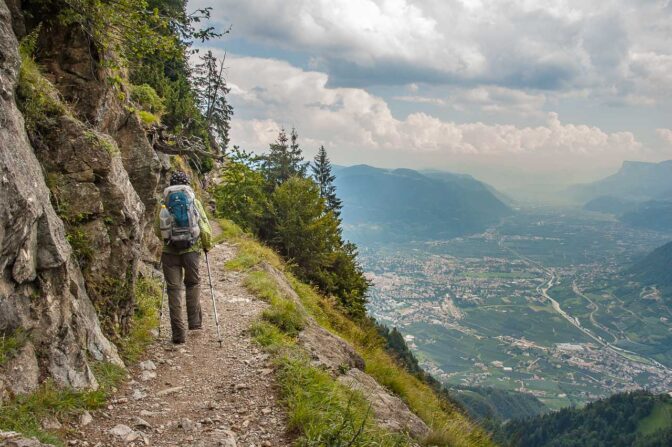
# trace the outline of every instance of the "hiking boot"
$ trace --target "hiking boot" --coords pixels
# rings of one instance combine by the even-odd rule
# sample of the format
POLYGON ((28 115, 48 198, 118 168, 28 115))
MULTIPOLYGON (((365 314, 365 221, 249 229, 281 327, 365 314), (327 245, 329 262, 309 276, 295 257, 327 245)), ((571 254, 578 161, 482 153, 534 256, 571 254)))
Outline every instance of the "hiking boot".
POLYGON ((175 339, 174 337, 172 340, 172 343, 176 345, 183 344, 187 341, 183 338, 175 339))
POLYGON ((198 326, 191 327, 190 325, 189 329, 190 331, 199 330, 203 329, 202 328, 202 325, 198 325, 198 326))

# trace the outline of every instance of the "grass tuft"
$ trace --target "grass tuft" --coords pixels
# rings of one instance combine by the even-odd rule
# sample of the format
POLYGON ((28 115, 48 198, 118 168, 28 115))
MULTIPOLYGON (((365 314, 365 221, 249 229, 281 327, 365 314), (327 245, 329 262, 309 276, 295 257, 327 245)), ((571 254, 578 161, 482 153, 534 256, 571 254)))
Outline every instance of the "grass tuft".
POLYGON ((229 240, 238 239, 248 236, 241 228, 229 220, 225 219, 217 219, 217 222, 222 232, 213 239, 213 244, 216 244, 225 240, 229 240))
POLYGON ((289 428, 297 432, 300 436, 296 443, 297 446, 332 446, 336 447, 355 446, 377 446, 386 447, 410 445, 410 440, 403 435, 393 434, 381 429, 375 424, 370 406, 361 393, 350 389, 337 382, 327 373, 310 365, 308 358, 297 350, 293 350, 279 357, 276 361, 279 366, 278 379, 282 395, 288 408, 289 428))
POLYGON ((20 47, 21 64, 17 88, 17 104, 24 117, 26 129, 30 132, 36 132, 40 128, 55 126, 57 117, 68 114, 67 108, 62 101, 60 95, 57 90, 47 79, 43 77, 38 66, 33 57, 37 38, 40 28, 40 26, 22 40, 20 47))
POLYGON ((291 337, 296 336, 305 326, 305 318, 299 311, 295 303, 288 300, 283 300, 276 303, 262 313, 262 318, 275 326, 281 331, 291 337))
POLYGON ((159 321, 159 309, 161 302, 162 287, 161 282, 154 278, 142 277, 137 280, 135 291, 136 301, 135 313, 129 334, 121 339, 118 344, 119 349, 122 357, 126 363, 136 363, 146 348, 153 340, 152 331, 158 327, 159 321))
POLYGON ((218 242, 226 240, 237 245, 239 249, 237 256, 225 264, 226 269, 242 271, 251 269, 264 261, 278 269, 283 270, 283 263, 277 253, 273 250, 261 244, 251 235, 243 231, 238 225, 227 219, 218 219, 217 221, 223 231, 216 240, 218 242))
POLYGON ((283 297, 275 281, 264 271, 253 271, 248 273, 244 281, 244 285, 256 296, 270 303, 272 305, 262 313, 262 318, 277 327, 281 331, 291 337, 296 336, 305 327, 305 317, 294 302, 283 297))
POLYGON ((125 370, 118 366, 102 362, 93 365, 92 369, 100 385, 96 391, 78 391, 70 389, 60 389, 51 381, 44 382, 37 391, 29 395, 19 396, 7 402, 3 402, 0 408, 0 431, 14 431, 29 437, 34 437, 43 442, 60 446, 64 445, 60 438, 58 433, 45 431, 40 424, 44 419, 53 418, 64 420, 75 417, 86 410, 93 410, 103 407, 110 394, 121 381, 125 375, 125 370))
POLYGON ((127 375, 127 371, 121 366, 108 362, 97 362, 91 365, 92 371, 98 382, 100 389, 106 394, 111 394, 127 375))
POLYGON ((269 350, 276 351, 286 347, 292 346, 294 343, 293 339, 283 332, 276 326, 267 321, 257 321, 252 326, 250 330, 251 334, 256 342, 263 347, 269 350))
POLYGON ((4 365, 7 361, 16 355, 26 342, 28 338, 27 333, 20 329, 18 329, 10 334, 4 334, 0 336, 0 366, 4 365))

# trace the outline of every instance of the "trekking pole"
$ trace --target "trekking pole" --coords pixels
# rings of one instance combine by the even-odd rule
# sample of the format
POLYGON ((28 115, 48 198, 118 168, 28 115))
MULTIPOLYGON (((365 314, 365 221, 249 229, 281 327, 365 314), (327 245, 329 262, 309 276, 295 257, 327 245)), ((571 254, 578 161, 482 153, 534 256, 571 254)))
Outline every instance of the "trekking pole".
POLYGON ((216 304, 212 282, 210 266, 207 251, 205 251, 205 258, 208 272, 209 282, 213 307, 215 318, 218 340, 221 349, 222 346, 222 339, 221 335, 217 309, 216 304))
POLYGON ((164 295, 166 292, 166 286, 165 277, 163 277, 162 285, 161 304, 160 302, 159 315, 158 335, 159 341, 161 338, 161 331, 162 319, 163 311, 164 299, 164 295))

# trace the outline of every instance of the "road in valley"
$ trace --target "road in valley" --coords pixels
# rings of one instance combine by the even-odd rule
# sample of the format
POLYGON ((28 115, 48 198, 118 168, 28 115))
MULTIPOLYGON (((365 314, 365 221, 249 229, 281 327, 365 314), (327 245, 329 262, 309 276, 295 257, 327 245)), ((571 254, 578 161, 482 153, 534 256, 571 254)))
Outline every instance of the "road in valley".
POLYGON ((572 284, 572 288, 575 294, 579 296, 588 301, 591 305, 593 309, 590 313, 589 316, 591 323, 596 327, 600 328, 600 329, 614 338, 613 343, 618 342, 618 337, 610 331, 607 327, 602 325, 595 319, 594 314, 599 310, 599 306, 591 299, 582 292, 579 288, 575 279, 572 284))
POLYGON ((593 334, 590 330, 582 326, 578 318, 572 316, 565 311, 558 302, 549 295, 548 291, 556 284, 557 276, 554 270, 546 267, 514 250, 504 244, 504 238, 499 238, 498 245, 502 248, 512 253, 530 266, 536 267, 545 273, 549 278, 545 283, 537 287, 537 291, 542 297, 550 302, 554 310, 572 325, 582 332, 586 336, 593 340, 599 345, 630 361, 652 364, 662 369, 667 372, 672 372, 669 368, 654 359, 646 357, 642 355, 616 346, 606 341, 597 335, 593 334), (637 359, 645 360, 643 362, 637 359))

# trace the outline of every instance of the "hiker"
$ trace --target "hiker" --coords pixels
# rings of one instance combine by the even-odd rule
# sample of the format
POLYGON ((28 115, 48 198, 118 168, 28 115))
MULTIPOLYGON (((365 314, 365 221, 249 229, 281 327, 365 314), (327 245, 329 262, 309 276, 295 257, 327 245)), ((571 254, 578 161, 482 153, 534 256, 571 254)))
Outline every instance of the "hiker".
POLYGON ((163 250, 161 261, 165 282, 166 280, 173 344, 183 344, 186 340, 185 326, 182 317, 181 297, 182 281, 185 288, 188 330, 197 330, 202 328, 202 318, 200 302, 200 279, 199 270, 201 249, 206 252, 210 250, 212 231, 205 210, 190 186, 189 178, 184 172, 175 171, 170 178, 170 186, 164 190, 162 205, 156 220, 155 232, 163 240, 163 250))

